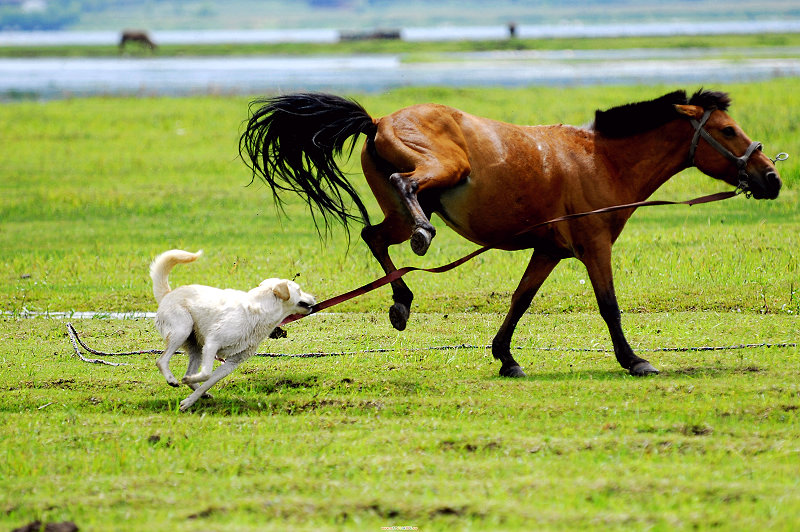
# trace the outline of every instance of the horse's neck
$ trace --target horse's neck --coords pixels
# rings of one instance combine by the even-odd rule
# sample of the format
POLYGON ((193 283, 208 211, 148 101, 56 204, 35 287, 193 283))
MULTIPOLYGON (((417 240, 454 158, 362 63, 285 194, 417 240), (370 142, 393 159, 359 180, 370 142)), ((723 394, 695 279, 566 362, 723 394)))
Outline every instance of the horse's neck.
POLYGON ((688 154, 691 141, 691 128, 687 121, 677 120, 649 132, 623 139, 607 139, 599 137, 596 142, 598 149, 602 149, 609 163, 609 170, 625 183, 624 189, 629 192, 631 201, 643 201, 673 176, 688 167, 688 154))

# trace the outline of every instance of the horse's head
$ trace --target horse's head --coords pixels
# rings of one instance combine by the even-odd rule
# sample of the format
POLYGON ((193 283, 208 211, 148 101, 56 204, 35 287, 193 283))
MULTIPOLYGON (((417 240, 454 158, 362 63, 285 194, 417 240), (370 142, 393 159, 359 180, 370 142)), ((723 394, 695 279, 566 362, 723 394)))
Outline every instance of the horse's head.
POLYGON ((729 103, 727 96, 721 93, 697 92, 687 105, 675 105, 676 110, 681 114, 688 117, 695 130, 690 150, 690 163, 706 174, 735 186, 756 199, 775 199, 779 194, 782 182, 772 160, 763 153, 761 144, 750 139, 736 122, 725 112, 729 103))

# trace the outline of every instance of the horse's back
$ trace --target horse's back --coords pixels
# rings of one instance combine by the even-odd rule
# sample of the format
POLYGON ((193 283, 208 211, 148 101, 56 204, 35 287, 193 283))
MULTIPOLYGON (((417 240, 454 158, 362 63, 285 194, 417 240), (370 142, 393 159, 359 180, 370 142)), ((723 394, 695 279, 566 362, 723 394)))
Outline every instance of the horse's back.
POLYGON ((569 126, 558 125, 548 126, 521 126, 471 114, 452 107, 438 104, 420 104, 401 109, 376 121, 378 128, 375 143, 378 154, 404 172, 412 171, 422 165, 432 165, 449 163, 472 167, 473 172, 492 167, 500 167, 506 170, 529 170, 531 165, 538 166, 542 163, 536 159, 543 154, 563 151, 563 144, 573 145, 574 141, 575 131, 585 131, 569 126))
MULTIPOLYGON (((482 244, 490 244, 519 231, 546 216, 552 217, 564 214, 567 196, 581 188, 574 180, 585 173, 591 157, 581 157, 580 153, 589 154, 592 149, 591 134, 583 129, 562 125, 540 126, 522 126, 473 115, 451 107, 437 104, 422 104, 404 108, 377 121, 378 129, 375 144, 378 153, 396 169, 424 182, 419 191, 436 196, 435 209, 450 226, 464 237, 482 244)), ((381 178, 366 176, 372 185, 381 178)))

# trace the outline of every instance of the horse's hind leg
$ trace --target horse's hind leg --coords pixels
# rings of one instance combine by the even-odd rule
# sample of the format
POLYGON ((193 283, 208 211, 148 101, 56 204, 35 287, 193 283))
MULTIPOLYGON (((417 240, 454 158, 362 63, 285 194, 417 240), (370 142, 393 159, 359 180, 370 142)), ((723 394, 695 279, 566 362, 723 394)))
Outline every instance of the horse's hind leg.
POLYGON ((492 351, 494 358, 500 360, 502 364, 500 371, 500 376, 513 377, 522 377, 526 376, 522 369, 512 356, 510 350, 511 339, 518 322, 529 307, 537 291, 561 259, 539 252, 534 252, 522 278, 512 297, 510 308, 502 325, 492 342, 492 351))
POLYGON ((411 174, 395 173, 389 176, 389 181, 396 190, 405 206, 408 210, 413 224, 413 230, 410 236, 410 244, 413 252, 418 255, 425 255, 436 232, 429 219, 420 204, 417 195, 419 187, 418 182, 410 178, 411 174))
MULTIPOLYGON (((395 218, 388 218, 380 224, 363 228, 361 234, 362 238, 387 274, 397 269, 389 256, 388 249, 390 245, 401 243, 408 239, 411 233, 411 229, 406 221, 395 218)), ((389 311, 390 322, 394 328, 401 331, 405 329, 409 317, 413 294, 402 279, 391 282, 392 290, 393 304, 389 311)))
MULTIPOLYGON (((426 251, 435 232, 416 195, 417 187, 407 174, 394 173, 389 164, 375 153, 373 143, 368 142, 362 155, 362 167, 368 183, 384 214, 384 220, 379 224, 366 227, 362 230, 361 236, 387 275, 397 269, 390 257, 388 250, 389 246, 402 243, 411 238, 414 251, 419 254, 426 251)), ((395 329, 404 331, 409 317, 413 294, 401 278, 391 283, 393 303, 389 310, 390 321, 395 329)))
POLYGON ((429 218, 430 213, 420 204, 419 195, 453 188, 470 174, 469 159, 465 151, 463 137, 454 119, 437 116, 421 116, 414 119, 386 117, 380 121, 376 137, 366 143, 362 155, 362 167, 368 183, 385 214, 393 213, 405 219, 409 225, 412 251, 418 255, 425 255, 436 232, 429 218))

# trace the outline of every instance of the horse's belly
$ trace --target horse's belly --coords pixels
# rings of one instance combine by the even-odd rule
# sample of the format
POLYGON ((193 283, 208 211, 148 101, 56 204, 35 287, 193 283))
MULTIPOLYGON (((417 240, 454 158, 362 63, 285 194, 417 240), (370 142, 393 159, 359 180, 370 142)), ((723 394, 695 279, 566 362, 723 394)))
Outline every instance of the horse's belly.
POLYGON ((441 193, 439 200, 440 208, 437 212, 449 227, 465 238, 481 245, 496 245, 507 242, 511 248, 528 247, 526 242, 514 245, 515 236, 525 233, 527 229, 538 222, 552 217, 553 206, 544 201, 546 194, 536 195, 526 183, 506 183, 501 187, 488 188, 477 184, 474 179, 468 178, 463 184, 441 193))

